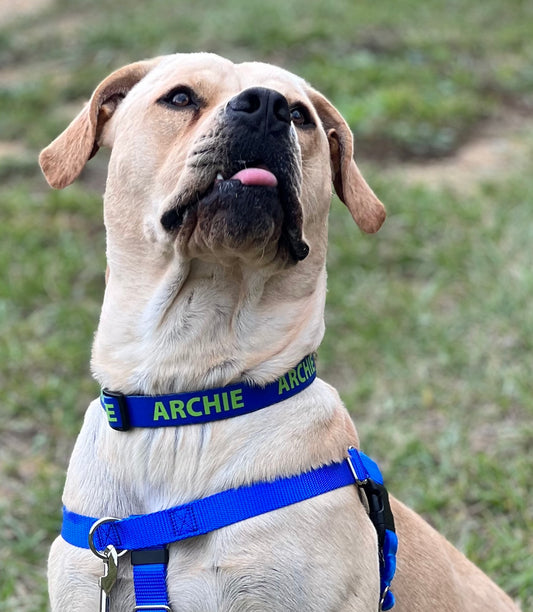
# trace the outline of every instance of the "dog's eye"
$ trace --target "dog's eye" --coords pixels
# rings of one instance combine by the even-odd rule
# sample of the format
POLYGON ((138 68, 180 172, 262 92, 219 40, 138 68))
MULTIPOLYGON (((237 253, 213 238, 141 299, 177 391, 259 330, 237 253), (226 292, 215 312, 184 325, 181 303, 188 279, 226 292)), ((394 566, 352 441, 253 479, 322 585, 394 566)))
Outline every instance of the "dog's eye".
POLYGON ((301 127, 309 126, 314 125, 309 112, 307 108, 301 105, 298 105, 291 108, 290 113, 291 120, 294 125, 301 127))
POLYGON ((197 108, 198 106, 195 100, 194 94, 187 87, 180 87, 172 90, 158 100, 161 103, 174 108, 183 109, 192 107, 197 108))
POLYGON ((179 107, 184 107, 189 106, 191 102, 190 97, 188 94, 182 91, 177 93, 173 96, 171 101, 172 105, 179 107))

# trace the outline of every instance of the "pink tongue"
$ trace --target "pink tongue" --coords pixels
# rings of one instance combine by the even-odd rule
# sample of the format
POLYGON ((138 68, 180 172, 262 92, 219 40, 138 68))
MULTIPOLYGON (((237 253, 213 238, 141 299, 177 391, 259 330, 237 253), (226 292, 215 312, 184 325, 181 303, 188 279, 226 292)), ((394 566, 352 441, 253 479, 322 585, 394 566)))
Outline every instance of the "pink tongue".
POLYGON ((278 183, 276 176, 274 174, 267 170, 259 168, 248 168, 237 172, 231 179, 240 181, 244 185, 256 185, 276 187, 278 183))

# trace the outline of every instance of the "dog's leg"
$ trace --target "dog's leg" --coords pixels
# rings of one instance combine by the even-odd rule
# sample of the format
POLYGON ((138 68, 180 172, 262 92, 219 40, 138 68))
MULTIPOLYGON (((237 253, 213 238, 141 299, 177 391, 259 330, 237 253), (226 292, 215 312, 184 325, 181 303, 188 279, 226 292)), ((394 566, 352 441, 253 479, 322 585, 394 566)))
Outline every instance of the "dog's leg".
POLYGON ((75 548, 65 542, 62 538, 58 537, 54 542, 51 548, 48 564, 48 576, 51 608, 52 612, 87 612, 91 610, 98 610, 100 594, 100 590, 98 586, 98 576, 102 575, 103 565, 90 551, 75 548))
POLYGON ((460 552, 418 515, 392 497, 391 502, 400 543, 398 557, 397 573, 393 582, 393 590, 397 602, 393 612, 427 612, 431 610, 435 612, 510 612, 518 609, 507 595, 460 552))

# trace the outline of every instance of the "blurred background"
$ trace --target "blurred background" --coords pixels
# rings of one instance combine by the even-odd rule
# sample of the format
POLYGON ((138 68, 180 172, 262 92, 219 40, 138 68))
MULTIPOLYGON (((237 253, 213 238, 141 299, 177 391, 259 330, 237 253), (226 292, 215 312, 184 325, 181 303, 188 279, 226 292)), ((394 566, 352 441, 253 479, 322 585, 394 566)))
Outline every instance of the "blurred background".
POLYGON ((356 423, 363 448, 381 464, 391 491, 419 511, 528 610, 533 610, 533 381, 533 269, 533 3, 528 0, 357 0, 183 1, 153 0, 0 0, 0 451, 0 610, 38 611, 47 609, 45 570, 47 550, 60 527, 60 498, 68 458, 88 402, 99 393, 89 371, 90 347, 104 288, 104 235, 100 212, 106 162, 105 151, 93 159, 77 184, 57 193, 48 188, 37 166, 37 153, 69 123, 100 80, 114 69, 137 59, 179 51, 211 50, 237 61, 256 59, 279 64, 305 77, 335 103, 354 129, 358 165, 389 210, 386 226, 375 236, 361 235, 344 206, 334 198, 330 221, 329 284, 326 337, 319 354, 319 375, 337 386, 356 423))

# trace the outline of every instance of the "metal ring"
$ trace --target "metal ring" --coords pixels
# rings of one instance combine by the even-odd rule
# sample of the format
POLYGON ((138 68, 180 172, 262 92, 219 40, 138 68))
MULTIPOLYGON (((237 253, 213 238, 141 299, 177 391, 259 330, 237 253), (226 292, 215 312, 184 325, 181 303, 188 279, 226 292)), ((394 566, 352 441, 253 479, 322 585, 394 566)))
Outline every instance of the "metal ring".
MULTIPOLYGON (((352 461, 352 459, 349 453, 348 454, 347 459, 349 467, 355 480, 356 485, 360 487, 361 487, 367 484, 368 480, 368 478, 361 480, 352 461)), ((350 446, 347 451, 353 450, 357 450, 354 446, 350 446)))
MULTIPOLYGON (((95 548, 94 543, 94 535, 97 529, 103 524, 111 522, 116 522, 120 520, 120 519, 113 517, 105 517, 95 522, 91 527, 89 531, 88 540, 90 550, 98 557, 103 560, 107 560, 108 556, 103 551, 99 551, 95 548)), ((117 557, 119 558, 128 552, 127 548, 117 553, 117 557)))
POLYGON ((383 611, 383 605, 384 605, 387 594, 390 592, 390 586, 387 585, 383 591, 383 592, 381 595, 379 607, 380 612, 381 611, 383 611))

